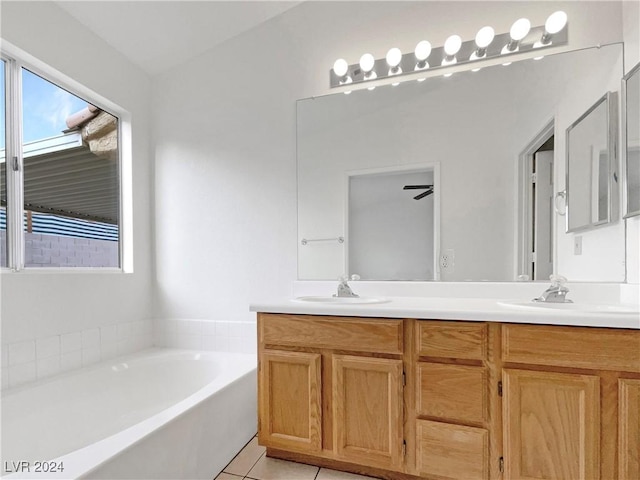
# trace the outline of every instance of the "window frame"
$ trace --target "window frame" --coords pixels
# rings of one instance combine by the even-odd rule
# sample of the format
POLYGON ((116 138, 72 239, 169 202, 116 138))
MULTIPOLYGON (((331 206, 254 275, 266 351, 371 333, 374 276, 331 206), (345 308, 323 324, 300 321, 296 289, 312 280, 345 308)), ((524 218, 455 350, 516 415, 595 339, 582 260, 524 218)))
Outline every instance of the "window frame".
POLYGON ((0 267, 1 274, 12 273, 133 273, 133 229, 132 152, 131 114, 123 108, 41 61, 3 40, 1 42, 0 57, 5 63, 5 111, 0 113, 5 115, 5 175, 7 184, 6 231, 7 265, 0 267), (23 68, 116 117, 118 121, 118 170, 119 202, 118 235, 118 267, 25 267, 25 235, 23 223, 24 213, 24 186, 22 132, 22 72, 23 68), (13 162, 17 162, 17 170, 12 168, 13 162))

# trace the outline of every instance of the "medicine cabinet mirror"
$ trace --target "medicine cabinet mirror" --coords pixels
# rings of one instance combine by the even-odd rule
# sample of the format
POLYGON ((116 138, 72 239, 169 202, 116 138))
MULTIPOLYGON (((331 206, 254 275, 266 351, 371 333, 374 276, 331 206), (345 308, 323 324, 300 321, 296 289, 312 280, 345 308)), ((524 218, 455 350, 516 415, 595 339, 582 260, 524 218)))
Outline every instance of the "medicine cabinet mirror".
POLYGON ((626 173, 626 213, 625 217, 640 215, 640 62, 623 78, 623 108, 625 108, 623 115, 624 126, 623 131, 623 146, 625 155, 626 173))
POLYGON ((569 127, 566 132, 567 143, 566 166, 567 232, 583 231, 610 222, 616 213, 616 186, 618 181, 616 168, 615 145, 617 134, 617 95, 610 91, 601 98, 569 127))

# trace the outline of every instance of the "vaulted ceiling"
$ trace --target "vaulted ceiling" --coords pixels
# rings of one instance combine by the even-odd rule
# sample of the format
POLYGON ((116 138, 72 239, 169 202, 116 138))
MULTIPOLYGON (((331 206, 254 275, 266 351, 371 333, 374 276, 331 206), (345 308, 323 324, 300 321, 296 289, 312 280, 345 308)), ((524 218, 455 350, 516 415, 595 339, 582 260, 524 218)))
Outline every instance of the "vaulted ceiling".
POLYGON ((206 1, 101 1, 56 1, 58 5, 138 66, 152 76, 172 68, 211 49, 229 39, 251 29, 301 3, 300 1, 206 1))

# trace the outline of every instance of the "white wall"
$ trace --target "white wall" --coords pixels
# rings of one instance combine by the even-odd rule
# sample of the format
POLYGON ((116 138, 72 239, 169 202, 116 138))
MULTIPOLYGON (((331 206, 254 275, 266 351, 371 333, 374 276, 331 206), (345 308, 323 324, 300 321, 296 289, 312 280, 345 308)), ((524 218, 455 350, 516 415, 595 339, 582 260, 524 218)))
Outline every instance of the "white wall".
POLYGON ((79 273, 16 273, 4 272, 1 278, 2 363, 3 385, 19 383, 91 362, 149 344, 151 340, 150 312, 152 303, 150 194, 151 174, 149 135, 149 116, 150 82, 145 74, 52 2, 2 2, 0 37, 131 113, 132 120, 133 164, 134 274, 79 273))
POLYGON ((558 7, 568 12, 570 21, 570 49, 621 41, 619 29, 621 14, 619 3, 605 2, 307 2, 155 79, 153 86, 156 153, 156 258, 160 317, 223 320, 248 320, 248 303, 253 299, 290 294, 290 282, 296 278, 296 213, 295 100, 328 92, 329 71, 336 58, 343 57, 354 63, 366 50, 381 58, 392 44, 407 52, 427 34, 434 45, 441 45, 452 32, 471 39, 482 25, 492 24, 498 32, 507 32, 515 19, 527 15, 538 26, 558 7))

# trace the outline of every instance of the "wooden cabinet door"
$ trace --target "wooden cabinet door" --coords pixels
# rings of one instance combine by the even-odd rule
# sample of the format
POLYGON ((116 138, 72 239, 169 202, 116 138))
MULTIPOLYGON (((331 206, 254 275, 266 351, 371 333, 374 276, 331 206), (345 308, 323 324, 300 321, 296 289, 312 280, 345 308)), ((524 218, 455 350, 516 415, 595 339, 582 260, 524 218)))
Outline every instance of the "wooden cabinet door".
POLYGON ((321 436, 321 355, 315 353, 291 352, 272 350, 263 350, 261 357, 259 380, 259 439, 261 444, 270 447, 310 453, 320 451, 322 447, 321 436))
POLYGON ((503 373, 503 386, 504 392, 503 405, 505 478, 512 480, 525 479, 599 479, 600 397, 600 386, 598 376, 505 369, 503 373))
POLYGON ((333 358, 332 366, 333 410, 333 429, 335 453, 341 460, 393 470, 400 470, 402 463, 403 439, 402 378, 402 361, 398 360, 341 355, 335 354, 333 358))
POLYGON ((640 380, 624 379, 619 379, 619 386, 619 478, 622 480, 632 480, 640 478, 640 380))

